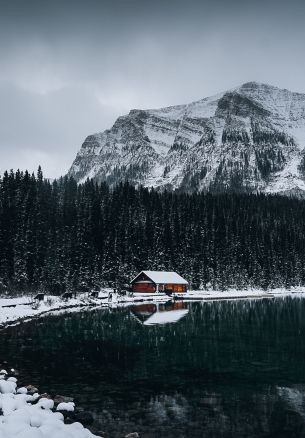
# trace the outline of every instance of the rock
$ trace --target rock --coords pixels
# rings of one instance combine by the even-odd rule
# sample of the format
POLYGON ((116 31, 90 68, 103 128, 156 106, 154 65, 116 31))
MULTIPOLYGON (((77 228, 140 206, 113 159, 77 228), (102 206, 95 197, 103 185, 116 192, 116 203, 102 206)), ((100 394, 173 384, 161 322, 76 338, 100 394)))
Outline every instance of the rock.
POLYGON ((56 395, 53 400, 54 400, 55 405, 56 404, 65 403, 74 402, 74 398, 60 395, 56 395))
POLYGON ((139 434, 137 432, 134 432, 130 433, 126 435, 125 434, 125 438, 139 438, 139 434))
POLYGON ((35 386, 31 385, 27 385, 29 386, 26 386, 26 388, 28 392, 28 394, 33 395, 33 394, 38 392, 38 390, 35 386))
POLYGON ((39 395, 39 399, 43 398, 52 399, 52 396, 51 395, 47 393, 42 393, 44 394, 39 395))
POLYGON ((15 369, 12 368, 12 370, 11 368, 9 374, 13 376, 14 376, 14 377, 19 375, 19 372, 15 369))
POLYGON ((81 411, 76 411, 75 413, 74 411, 73 417, 74 421, 80 422, 83 425, 89 425, 93 423, 94 421, 93 415, 89 412, 85 411, 79 412, 81 411))

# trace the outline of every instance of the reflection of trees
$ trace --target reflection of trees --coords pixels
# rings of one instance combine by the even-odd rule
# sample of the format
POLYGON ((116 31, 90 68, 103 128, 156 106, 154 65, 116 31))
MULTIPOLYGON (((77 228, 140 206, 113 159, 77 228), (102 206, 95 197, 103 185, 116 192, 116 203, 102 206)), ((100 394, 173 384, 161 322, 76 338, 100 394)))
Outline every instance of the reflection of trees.
POLYGON ((163 394, 151 398, 147 405, 147 415, 151 417, 153 421, 160 424, 167 423, 172 421, 183 422, 187 421, 188 416, 189 404, 186 398, 180 395, 169 395, 163 394))
POLYGON ((278 387, 277 389, 279 397, 291 408, 301 416, 305 419, 305 385, 295 385, 292 387, 278 387))
POLYGON ((268 391, 253 393, 241 393, 233 388, 223 389, 218 392, 210 392, 203 388, 199 388, 191 394, 182 394, 177 392, 173 394, 162 394, 154 396, 145 401, 141 398, 128 404, 128 409, 122 403, 114 406, 110 402, 99 418, 102 428, 108 430, 115 438, 123 435, 117 431, 136 430, 143 436, 151 438, 158 436, 169 438, 182 438, 186 437, 203 438, 231 438, 240 437, 249 438, 274 437, 287 438, 304 436, 304 424, 291 408, 282 403, 275 389, 268 391))

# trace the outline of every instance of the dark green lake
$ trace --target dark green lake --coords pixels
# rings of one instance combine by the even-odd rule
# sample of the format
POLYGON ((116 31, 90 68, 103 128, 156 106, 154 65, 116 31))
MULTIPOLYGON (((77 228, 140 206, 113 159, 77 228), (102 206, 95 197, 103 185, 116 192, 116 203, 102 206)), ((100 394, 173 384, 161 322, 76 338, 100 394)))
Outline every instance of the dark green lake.
POLYGON ((230 438, 249 437, 296 438, 305 437, 305 299, 287 297, 276 299, 190 303, 187 314, 176 322, 163 325, 144 325, 150 311, 142 308, 101 309, 41 318, 0 332, 0 358, 19 370, 22 377, 20 383, 30 383, 38 386, 41 392, 74 396, 77 405, 93 412, 97 429, 106 431, 109 438, 123 437, 127 432, 138 431, 141 438, 223 437, 230 438))

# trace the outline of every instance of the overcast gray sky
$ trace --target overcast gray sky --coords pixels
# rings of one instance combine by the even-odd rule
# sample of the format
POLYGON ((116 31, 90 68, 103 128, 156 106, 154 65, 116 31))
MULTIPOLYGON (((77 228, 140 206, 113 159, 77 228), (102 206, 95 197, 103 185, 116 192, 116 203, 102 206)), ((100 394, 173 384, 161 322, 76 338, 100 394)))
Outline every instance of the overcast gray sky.
POLYGON ((82 0, 0 0, 0 172, 12 168, 35 170, 40 163, 46 177, 58 177, 67 171, 86 135, 111 127, 117 117, 133 108, 151 108, 190 102, 253 80, 305 93, 305 1, 293 0, 210 0, 82 0))

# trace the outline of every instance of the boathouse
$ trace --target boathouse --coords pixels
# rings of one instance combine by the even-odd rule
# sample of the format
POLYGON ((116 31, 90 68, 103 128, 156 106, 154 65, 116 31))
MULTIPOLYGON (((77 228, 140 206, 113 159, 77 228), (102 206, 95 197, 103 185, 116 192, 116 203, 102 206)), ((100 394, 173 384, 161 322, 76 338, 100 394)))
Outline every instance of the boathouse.
POLYGON ((183 278, 175 272, 155 271, 141 271, 131 282, 132 292, 139 293, 156 293, 160 292, 173 293, 183 293, 187 291, 188 282, 183 278))

